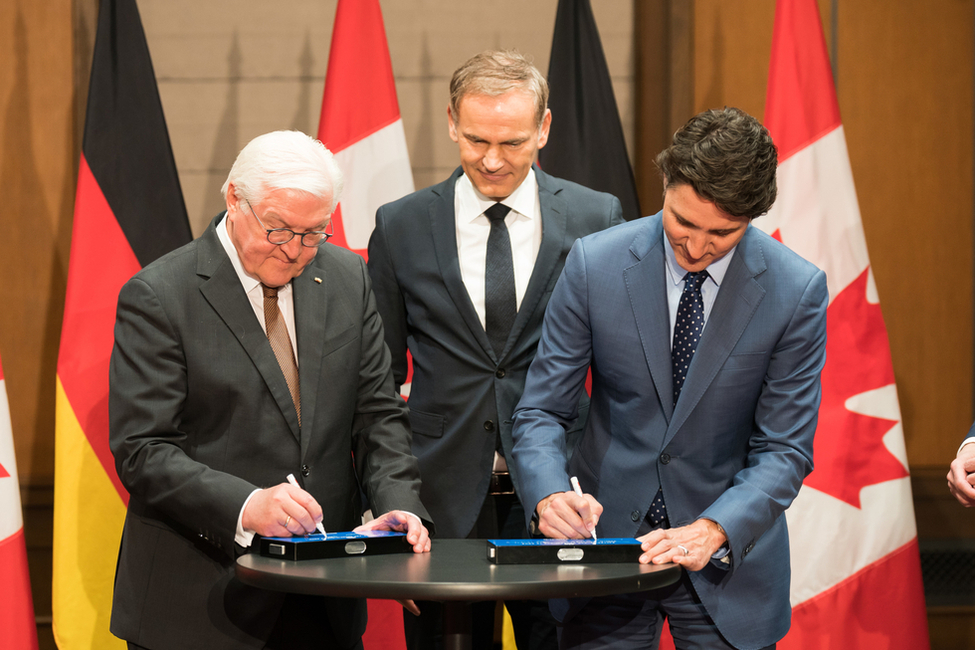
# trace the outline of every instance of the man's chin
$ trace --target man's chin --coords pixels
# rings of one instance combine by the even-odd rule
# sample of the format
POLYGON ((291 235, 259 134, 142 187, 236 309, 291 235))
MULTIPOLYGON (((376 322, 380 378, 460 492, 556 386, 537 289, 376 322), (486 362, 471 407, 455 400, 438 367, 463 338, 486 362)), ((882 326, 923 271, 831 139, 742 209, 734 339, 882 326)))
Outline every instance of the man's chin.
POLYGON ((691 262, 685 258, 678 261, 679 264, 684 271, 696 273, 705 270, 712 260, 708 258, 691 262))
POLYGON ((262 273, 259 278, 262 283, 270 287, 281 287, 286 285, 293 279, 301 275, 303 268, 296 271, 292 269, 285 271, 279 271, 266 273, 262 273))

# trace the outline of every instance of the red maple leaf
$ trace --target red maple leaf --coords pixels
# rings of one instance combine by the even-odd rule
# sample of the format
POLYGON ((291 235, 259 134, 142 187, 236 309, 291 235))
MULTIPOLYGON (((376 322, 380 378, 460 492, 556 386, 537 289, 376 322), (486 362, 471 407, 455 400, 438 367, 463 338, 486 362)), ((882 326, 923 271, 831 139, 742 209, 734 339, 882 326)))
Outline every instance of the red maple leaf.
MULTIPOLYGON (((849 410, 844 403, 853 396, 893 384, 894 378, 887 334, 879 304, 871 304, 865 299, 869 267, 833 300, 827 311, 827 334, 826 361, 822 376, 822 397, 814 446, 814 471, 807 477, 805 484, 859 508, 861 489, 867 486, 908 476, 905 466, 883 445, 882 438, 898 421, 864 415, 849 410)), ((781 241, 777 230, 772 236, 781 241)))
POLYGON ((806 480, 806 484, 859 508, 860 504, 859 491, 866 486, 904 477, 909 475, 902 463, 883 445, 882 438, 898 421, 857 414, 846 408, 845 403, 850 397, 895 383, 887 334, 879 304, 871 304, 866 300, 867 268, 858 278, 841 292, 827 310, 827 357, 822 376, 822 398, 814 447, 814 471, 806 480))
POLYGON ((0 464, 0 478, 5 478, 10 477, 10 475, 7 471, 3 466, 4 465, 0 464))

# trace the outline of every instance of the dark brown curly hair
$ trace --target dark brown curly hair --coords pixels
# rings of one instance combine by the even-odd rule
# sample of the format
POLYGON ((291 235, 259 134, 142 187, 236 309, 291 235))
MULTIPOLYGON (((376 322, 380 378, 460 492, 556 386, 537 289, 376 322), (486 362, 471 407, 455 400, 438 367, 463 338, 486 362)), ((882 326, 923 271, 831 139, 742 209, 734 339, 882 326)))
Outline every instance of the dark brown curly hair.
POLYGON ((777 150, 767 129, 757 119, 736 108, 726 107, 702 112, 691 119, 676 132, 671 146, 660 153, 655 161, 665 181, 665 190, 683 184, 690 185, 700 198, 713 202, 721 210, 733 216, 753 219, 766 213, 774 203, 777 193, 776 182, 777 150))

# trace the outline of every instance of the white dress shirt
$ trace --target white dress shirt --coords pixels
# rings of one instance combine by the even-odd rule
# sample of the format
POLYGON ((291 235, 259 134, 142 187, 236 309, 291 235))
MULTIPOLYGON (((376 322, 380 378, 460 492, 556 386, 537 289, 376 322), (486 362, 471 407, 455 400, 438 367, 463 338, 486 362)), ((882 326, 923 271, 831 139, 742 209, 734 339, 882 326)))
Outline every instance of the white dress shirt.
MULTIPOLYGON (((666 252, 665 260, 668 282, 666 281, 670 324, 670 340, 672 345, 678 307, 685 283, 684 277, 688 272, 677 263, 675 253, 665 233, 663 237, 666 252)), ((704 304, 704 317, 705 327, 720 288, 736 249, 737 245, 720 259, 706 267, 709 277, 701 286, 701 291, 704 304)))
MULTIPOLYGON (((483 328, 486 322, 485 295, 485 272, 487 243, 491 227, 489 218, 483 212, 496 202, 482 195, 474 186, 466 174, 462 174, 455 183, 454 211, 459 264, 462 278, 483 328)), ((511 244, 516 294, 516 305, 519 309, 531 276, 541 243, 542 225, 537 182, 534 172, 531 168, 525 179, 513 193, 500 202, 511 209, 505 219, 511 244)))
MULTIPOLYGON (((227 228, 228 220, 226 215, 216 228, 218 238, 231 261, 260 324, 266 335, 266 328, 264 316, 264 299, 260 281, 248 274, 243 268, 239 254, 232 242, 227 228)), ((295 330, 294 305, 292 284, 290 283, 278 289, 278 306, 286 324, 296 362, 298 358, 295 330)), ((251 498, 261 489, 256 489, 248 497, 243 504, 238 516, 235 542, 246 549, 252 544, 255 532, 244 529, 242 523, 242 515, 251 498)))
MULTIPOLYGON (((486 248, 492 224, 484 212, 496 202, 480 193, 474 186, 466 174, 462 174, 455 183, 454 212, 459 265, 463 281, 482 326, 486 328, 485 286, 486 282, 486 248)), ((511 245, 516 295, 516 308, 520 309, 540 247, 542 234, 542 223, 537 181, 533 169, 529 169, 528 175, 514 192, 500 202, 511 209, 505 219, 511 245)), ((507 472, 506 461, 502 456, 495 453, 494 472, 507 472)))
MULTIPOLYGON (((232 263, 259 322, 266 335, 266 328, 264 314, 264 298, 260 280, 248 274, 243 268, 238 251, 231 241, 228 229, 228 220, 226 216, 216 227, 218 237, 232 263)), ((292 282, 278 289, 278 306, 286 325, 296 363, 298 358, 295 325, 293 293, 292 282)))

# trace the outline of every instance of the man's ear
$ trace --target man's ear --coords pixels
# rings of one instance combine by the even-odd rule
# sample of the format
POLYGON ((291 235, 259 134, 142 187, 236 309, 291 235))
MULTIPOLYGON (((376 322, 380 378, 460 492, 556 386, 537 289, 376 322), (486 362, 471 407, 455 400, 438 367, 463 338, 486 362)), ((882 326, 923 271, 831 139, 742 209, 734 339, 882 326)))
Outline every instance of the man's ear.
POLYGON ((459 136, 457 132, 456 123, 456 118, 453 114, 451 106, 448 104, 447 110, 448 120, 448 128, 450 137, 455 143, 459 141, 459 136))
POLYGON ((239 201, 241 200, 236 197, 236 188, 233 183, 229 183, 225 197, 226 207, 228 214, 232 212, 232 210, 239 209, 239 201))
POLYGON ((550 109, 546 109, 544 116, 538 131, 538 142, 537 146, 540 150, 547 143, 552 119, 552 114, 550 109))

